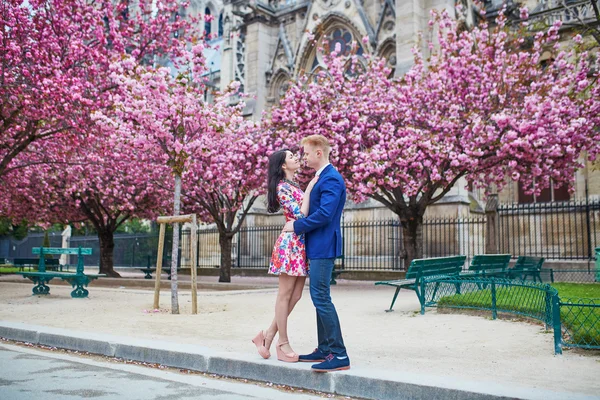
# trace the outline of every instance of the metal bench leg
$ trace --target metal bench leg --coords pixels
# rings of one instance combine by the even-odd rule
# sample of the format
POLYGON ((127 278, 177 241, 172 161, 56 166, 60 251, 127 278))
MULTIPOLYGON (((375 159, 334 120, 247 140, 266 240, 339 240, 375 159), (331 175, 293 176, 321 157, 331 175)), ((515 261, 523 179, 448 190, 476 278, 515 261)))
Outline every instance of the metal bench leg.
POLYGON ((384 311, 389 312, 393 311, 393 307, 396 300, 399 292, 401 288, 399 287, 398 286, 393 297, 393 299, 390 308, 387 310, 384 311))
POLYGON ((332 271, 331 279, 330 281, 330 285, 335 285, 337 284, 336 277, 337 275, 335 271, 336 270, 332 271))
POLYGON ((534 283, 536 278, 538 279, 540 283, 543 283, 541 276, 541 273, 540 272, 536 272, 534 276, 534 283))
POLYGON ((89 294, 89 291, 83 286, 87 286, 89 282, 87 279, 79 277, 69 281, 74 289, 71 293, 71 297, 74 298, 87 298, 89 294))
POLYGON ((76 283, 75 288, 71 293, 71 297, 74 298, 87 298, 89 294, 89 292, 87 289, 86 290, 82 284, 77 284, 76 283))
POLYGON ((46 281, 42 280, 38 282, 38 283, 33 289, 32 291, 34 295, 45 295, 49 294, 50 290, 50 287, 46 285, 46 281))
POLYGON ((421 309, 420 310, 420 314, 423 315, 424 315, 425 311, 425 300, 424 291, 422 290, 418 291, 416 287, 415 290, 415 291, 418 297, 420 304, 421 309))
POLYGON ((456 293, 460 295, 461 293, 461 282, 459 282, 455 283, 455 285, 456 293))
POLYGON ((51 279, 42 278, 38 277, 28 277, 35 285, 32 290, 33 295, 45 295, 49 294, 50 290, 50 287, 46 285, 51 279))
MULTIPOLYGON (((438 287, 439 289, 440 282, 436 282, 436 285, 435 285, 433 293, 431 299, 433 302, 433 298, 434 300, 437 293, 438 287)), ((424 299, 424 294, 423 297, 424 299)))

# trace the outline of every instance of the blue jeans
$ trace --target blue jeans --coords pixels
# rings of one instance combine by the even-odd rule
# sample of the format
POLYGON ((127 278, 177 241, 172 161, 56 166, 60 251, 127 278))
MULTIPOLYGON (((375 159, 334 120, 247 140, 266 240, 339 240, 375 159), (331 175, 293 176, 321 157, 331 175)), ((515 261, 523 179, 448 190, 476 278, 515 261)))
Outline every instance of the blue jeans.
POLYGON ((312 301, 316 309, 318 341, 318 349, 325 354, 332 354, 339 357, 347 356, 346 349, 343 342, 340 324, 336 310, 331 300, 330 293, 330 281, 335 259, 310 259, 310 293, 312 301))

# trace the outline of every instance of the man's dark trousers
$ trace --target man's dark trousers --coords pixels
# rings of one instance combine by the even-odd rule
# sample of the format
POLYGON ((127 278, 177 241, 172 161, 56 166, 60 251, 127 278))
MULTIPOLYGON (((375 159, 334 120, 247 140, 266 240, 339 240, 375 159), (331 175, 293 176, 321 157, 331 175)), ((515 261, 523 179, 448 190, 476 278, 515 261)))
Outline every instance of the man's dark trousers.
POLYGON ((330 293, 330 281, 335 259, 331 258, 328 259, 310 259, 310 290, 311 298, 316 309, 318 341, 318 349, 324 354, 332 354, 337 357, 346 357, 347 355, 342 336, 340 324, 337 312, 331 300, 330 293))

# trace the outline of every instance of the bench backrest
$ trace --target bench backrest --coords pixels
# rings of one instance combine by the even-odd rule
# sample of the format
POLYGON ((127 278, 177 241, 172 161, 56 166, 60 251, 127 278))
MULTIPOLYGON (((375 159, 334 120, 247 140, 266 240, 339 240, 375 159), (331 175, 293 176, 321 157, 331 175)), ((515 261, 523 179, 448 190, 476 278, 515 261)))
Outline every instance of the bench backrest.
POLYGON ((469 271, 475 271, 477 272, 487 270, 499 270, 497 269, 505 270, 508 266, 511 258, 511 254, 487 254, 483 255, 475 255, 471 261, 469 267, 469 271))
POLYGON ((58 254, 63 255, 61 254, 72 255, 92 255, 92 248, 66 248, 44 247, 33 247, 32 250, 32 254, 43 254, 47 255, 52 254, 58 254))
POLYGON ((426 277, 442 275, 458 275, 461 271, 464 265, 467 256, 460 255, 460 256, 443 257, 423 259, 414 259, 409 266, 406 275, 406 279, 419 279, 423 277, 426 277))
MULTIPOLYGON (((32 249, 32 254, 39 254, 40 256, 38 267, 38 272, 46 272, 46 265, 48 260, 44 260, 44 255, 51 254, 58 254, 77 255, 77 263, 76 274, 82 275, 84 271, 83 255, 92 255, 92 249, 79 247, 80 248, 64 248, 42 247, 37 247, 32 249)), ((56 264, 58 266, 58 259, 56 264)))
POLYGON ((540 270, 545 260, 543 257, 523 256, 519 256, 515 264, 514 269, 531 269, 540 270))

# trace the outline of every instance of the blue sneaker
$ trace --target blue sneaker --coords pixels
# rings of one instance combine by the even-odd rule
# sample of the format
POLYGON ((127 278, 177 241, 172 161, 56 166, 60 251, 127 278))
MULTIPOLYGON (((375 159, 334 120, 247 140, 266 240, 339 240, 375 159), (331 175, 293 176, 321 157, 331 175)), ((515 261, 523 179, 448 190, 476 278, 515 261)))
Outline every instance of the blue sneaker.
POLYGON ((350 361, 348 357, 344 358, 345 359, 340 359, 331 354, 327 355, 325 361, 314 365, 312 365, 312 370, 316 372, 328 372, 346 370, 350 369, 350 361))
POLYGON ((325 361, 326 354, 322 353, 317 347, 311 354, 305 355, 300 355, 298 361, 303 362, 321 362, 325 361))

